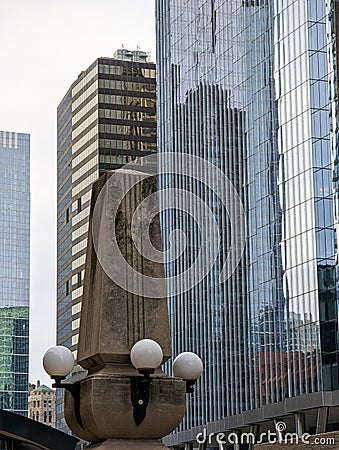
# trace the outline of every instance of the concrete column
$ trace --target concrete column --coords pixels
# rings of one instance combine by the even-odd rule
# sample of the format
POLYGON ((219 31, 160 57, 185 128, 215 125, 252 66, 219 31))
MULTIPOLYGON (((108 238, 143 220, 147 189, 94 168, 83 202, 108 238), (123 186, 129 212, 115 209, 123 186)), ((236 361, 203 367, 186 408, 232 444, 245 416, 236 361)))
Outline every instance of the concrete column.
POLYGON ((260 425, 256 424, 250 427, 250 432, 254 437, 255 442, 253 443, 249 443, 249 450, 254 450, 254 447, 255 443, 259 441, 260 435, 260 425))
POLYGON ((323 407, 318 409, 317 418, 316 434, 319 434, 327 432, 326 431, 327 424, 329 411, 329 407, 323 407))
POLYGON ((297 413, 294 415, 295 421, 295 430, 298 436, 301 437, 305 432, 305 414, 301 413, 297 413))
POLYGON ((234 430, 233 433, 235 433, 238 437, 238 441, 237 439, 238 443, 237 441, 233 446, 233 450, 240 450, 240 431, 238 430, 234 430))

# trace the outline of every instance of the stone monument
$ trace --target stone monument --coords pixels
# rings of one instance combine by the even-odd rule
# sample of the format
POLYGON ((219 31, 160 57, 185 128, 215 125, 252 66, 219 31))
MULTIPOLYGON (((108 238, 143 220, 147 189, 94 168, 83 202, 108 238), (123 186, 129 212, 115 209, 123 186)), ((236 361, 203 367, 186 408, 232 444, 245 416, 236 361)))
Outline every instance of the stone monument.
MULTIPOLYGON (((86 377, 78 383, 78 396, 65 392, 65 419, 75 435, 92 443, 89 448, 104 450, 143 450, 158 450, 166 448, 159 440, 178 426, 184 415, 186 403, 186 383, 180 378, 169 377, 159 368, 152 376, 149 385, 149 401, 145 416, 140 423, 136 423, 131 388, 134 380, 140 380, 140 375, 131 363, 130 352, 133 345, 141 339, 152 339, 160 345, 163 351, 163 363, 171 357, 171 349, 168 310, 164 282, 164 267, 162 262, 153 262, 142 256, 133 243, 131 221, 138 205, 151 194, 156 193, 156 180, 154 176, 145 178, 135 170, 118 170, 106 174, 93 185, 81 318, 77 363, 89 372, 86 377), (147 276, 159 279, 160 291, 155 297, 133 294, 133 289, 125 289, 120 285, 140 283, 139 279, 133 279, 128 271, 124 274, 120 267, 113 268, 117 263, 108 249, 113 235, 126 262, 137 271, 147 276), (112 211, 112 198, 123 197, 117 212, 112 211), (124 195, 131 178, 139 177, 140 181, 124 195), (109 274, 116 269, 121 277, 126 276, 120 284, 109 274)), ((150 239, 154 247, 161 250, 161 240, 159 216, 150 217, 147 208, 141 211, 141 226, 148 224, 150 239)))

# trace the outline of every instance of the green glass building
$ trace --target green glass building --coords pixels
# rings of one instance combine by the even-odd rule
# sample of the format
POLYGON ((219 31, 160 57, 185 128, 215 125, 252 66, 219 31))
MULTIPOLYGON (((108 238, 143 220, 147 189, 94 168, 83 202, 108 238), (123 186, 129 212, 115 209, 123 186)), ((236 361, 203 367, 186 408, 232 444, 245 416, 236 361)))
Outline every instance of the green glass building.
POLYGON ((28 392, 29 348, 29 295, 30 273, 30 139, 28 134, 0 131, 0 408, 27 416, 28 392))

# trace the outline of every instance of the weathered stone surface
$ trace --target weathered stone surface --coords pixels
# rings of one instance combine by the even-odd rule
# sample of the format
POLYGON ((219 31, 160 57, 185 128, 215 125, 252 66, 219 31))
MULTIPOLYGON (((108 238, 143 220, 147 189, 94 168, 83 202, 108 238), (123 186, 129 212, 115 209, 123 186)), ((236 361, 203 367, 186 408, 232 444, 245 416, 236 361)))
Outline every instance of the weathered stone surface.
MULTIPOLYGON (((186 404, 186 384, 183 380, 167 376, 161 369, 157 370, 150 385, 149 402, 146 415, 139 426, 135 425, 131 395, 131 377, 140 376, 130 362, 130 350, 137 341, 144 338, 154 339, 162 348, 165 362, 171 355, 171 349, 167 302, 165 291, 163 263, 150 261, 139 253, 132 241, 131 223, 134 209, 149 195, 155 192, 156 184, 155 177, 142 181, 125 196, 116 215, 110 202, 113 198, 122 194, 136 173, 130 171, 122 174, 120 178, 111 183, 106 183, 111 174, 107 174, 94 184, 92 197, 80 331, 78 349, 78 363, 88 371, 88 375, 80 382, 80 405, 75 405, 73 397, 67 392, 65 396, 65 417, 68 425, 78 437, 96 444, 89 448, 103 449, 162 449, 167 448, 155 440, 165 436, 178 426, 184 415, 186 404), (154 284, 159 290, 155 299, 152 295, 136 295, 125 289, 108 274, 107 265, 116 268, 115 255, 109 251, 110 241, 113 232, 117 237, 117 243, 127 263, 141 273, 153 279, 158 277, 163 281, 154 284), (101 208, 96 218, 95 227, 91 219, 98 211, 95 205, 97 198, 101 208), (94 233, 99 254, 103 251, 104 258, 98 257, 92 239, 94 233), (74 412, 80 408, 80 418, 74 412)), ((150 220, 154 215, 156 197, 152 197, 149 212, 147 207, 140 211, 141 222, 132 224, 137 235, 142 235, 140 227, 145 228, 147 223, 152 244, 156 249, 161 250, 161 239, 159 217, 150 220)), ((136 280, 128 278, 130 272, 126 269, 126 282, 130 287, 136 280)))
POLYGON ((163 450, 168 448, 158 441, 142 440, 132 441, 134 440, 117 440, 107 440, 103 442, 89 446, 88 449, 99 450, 163 450))
MULTIPOLYGON (((102 206, 99 241, 99 246, 104 253, 110 244, 110 237, 115 233, 119 247, 126 261, 139 272, 147 276, 161 279, 165 278, 163 263, 150 262, 137 251, 132 242, 131 220, 135 209, 147 195, 156 191, 155 177, 142 181, 126 195, 122 202, 117 214, 111 211, 112 198, 122 193, 129 178, 136 175, 129 172, 120 174, 118 179, 112 177, 113 182, 107 182, 112 173, 104 175, 93 185, 92 202, 89 229, 80 331, 78 349, 78 363, 87 369, 102 363, 130 363, 130 348, 139 340, 145 338, 153 339, 159 343, 162 348, 165 362, 171 355, 171 349, 167 302, 164 281, 161 285, 162 298, 151 298, 132 294, 122 288, 108 276, 98 259, 92 240, 93 228, 92 220, 95 203, 103 188, 105 196, 102 206)), ((149 229, 151 241, 156 249, 161 249, 161 238, 159 217, 156 217, 149 229)), ((114 264, 114 256, 107 264, 114 264)), ((133 279, 128 279, 127 283, 133 283, 133 279)), ((142 219, 147 223, 147 217, 142 219)), ((147 215, 147 210, 142 212, 147 215)), ((112 255, 108 252, 108 258, 112 255)))
MULTIPOLYGON (((80 412, 84 430, 77 426, 75 415, 69 413, 69 407, 65 412, 65 417, 70 428, 76 431, 77 436, 89 441, 94 442, 105 439, 115 438, 120 439, 124 438, 139 439, 159 439, 168 434, 179 425, 185 412, 186 402, 185 394, 186 384, 182 380, 165 376, 155 376, 150 386, 150 400, 147 410, 147 414, 141 425, 136 426, 133 416, 133 409, 131 399, 131 382, 129 376, 116 376, 98 372, 91 376, 86 377, 81 383, 81 401, 80 412)), ((72 399, 67 396, 65 403, 72 409, 72 399)))

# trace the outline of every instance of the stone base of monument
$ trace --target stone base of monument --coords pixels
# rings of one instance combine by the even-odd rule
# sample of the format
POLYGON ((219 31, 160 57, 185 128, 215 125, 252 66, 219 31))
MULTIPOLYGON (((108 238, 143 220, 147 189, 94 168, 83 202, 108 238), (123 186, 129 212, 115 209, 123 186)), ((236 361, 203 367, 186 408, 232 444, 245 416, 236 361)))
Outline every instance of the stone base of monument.
POLYGON ((164 450, 169 448, 165 446, 160 442, 152 440, 122 440, 110 439, 103 442, 91 445, 86 449, 101 450, 164 450))
MULTIPOLYGON (((131 375, 140 375, 131 365, 125 365, 121 367, 117 364, 108 364, 96 369, 94 373, 89 372, 86 378, 81 381, 79 394, 81 399, 80 408, 75 405, 73 397, 67 391, 65 397, 65 418, 68 425, 78 437, 90 442, 108 442, 115 439, 131 441, 132 443, 142 441, 150 441, 160 449, 167 448, 156 442, 167 435, 178 426, 184 416, 186 404, 186 384, 183 380, 168 376, 159 369, 156 374, 152 375, 152 381, 149 388, 149 402, 146 415, 141 424, 137 425, 134 420, 134 411, 131 399, 131 375), (120 375, 118 371, 123 371, 126 375, 120 375), (79 417, 75 416, 78 409, 79 417), (78 423, 80 417, 82 424, 78 423)), ((139 448, 135 447, 111 447, 118 448, 139 448)))

